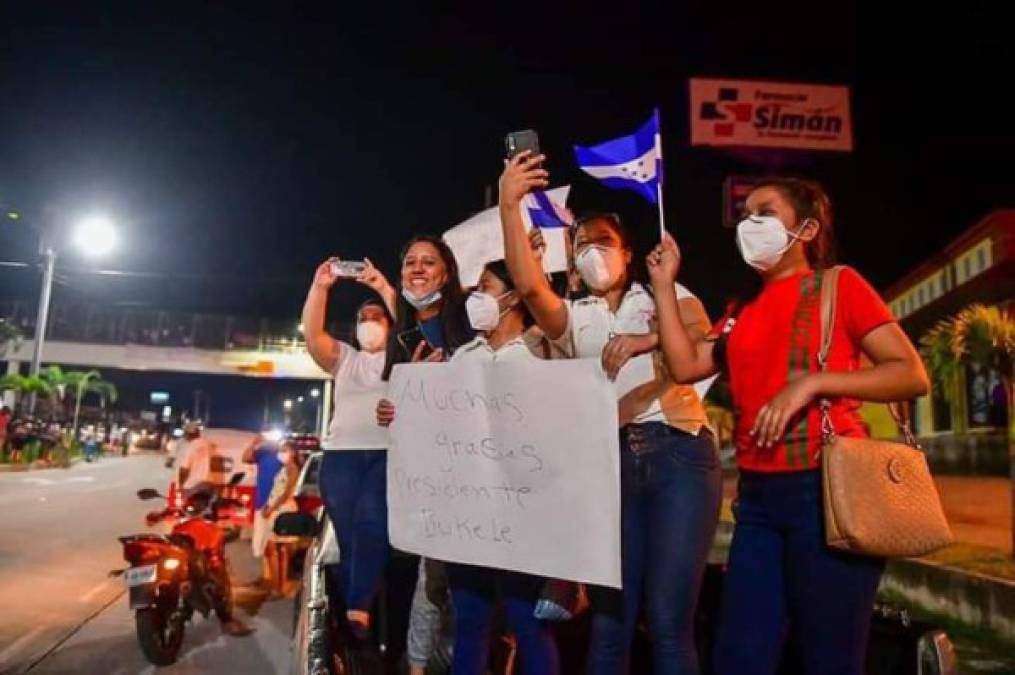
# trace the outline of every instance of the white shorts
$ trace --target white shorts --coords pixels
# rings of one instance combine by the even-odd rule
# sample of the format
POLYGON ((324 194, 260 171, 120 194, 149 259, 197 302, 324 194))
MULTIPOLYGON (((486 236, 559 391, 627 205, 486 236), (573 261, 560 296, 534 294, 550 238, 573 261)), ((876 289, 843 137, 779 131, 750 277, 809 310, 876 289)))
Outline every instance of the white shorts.
POLYGON ((255 558, 262 558, 265 548, 272 535, 274 517, 267 519, 263 516, 261 510, 257 510, 254 515, 254 521, 251 541, 253 554, 255 558))

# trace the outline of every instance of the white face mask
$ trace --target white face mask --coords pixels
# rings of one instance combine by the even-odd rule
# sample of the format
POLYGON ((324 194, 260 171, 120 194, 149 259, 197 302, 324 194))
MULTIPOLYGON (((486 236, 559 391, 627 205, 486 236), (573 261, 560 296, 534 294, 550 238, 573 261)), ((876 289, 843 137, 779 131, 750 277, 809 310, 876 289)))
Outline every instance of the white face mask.
POLYGON ((359 322, 356 328, 356 337, 362 349, 368 352, 375 352, 383 348, 387 338, 387 328, 379 322, 372 320, 359 322))
POLYGON ((785 253, 799 236, 799 232, 789 233, 780 219, 774 216, 749 216, 737 225, 737 244, 743 258, 747 264, 762 272, 770 270, 777 265, 785 253))
POLYGON ((498 300, 511 292, 509 291, 497 297, 475 290, 466 301, 466 311, 472 328, 478 331, 487 332, 493 331, 497 326, 501 316, 509 310, 500 311, 498 300))
POLYGON ((441 299, 442 295, 440 290, 438 289, 419 297, 417 297, 405 288, 402 288, 402 297, 416 310, 422 310, 428 308, 441 299))
POLYGON ((623 263, 620 249, 595 245, 590 245, 578 253, 575 262, 576 267, 583 281, 590 289, 602 292, 607 290, 613 286, 621 276, 623 269, 623 263))

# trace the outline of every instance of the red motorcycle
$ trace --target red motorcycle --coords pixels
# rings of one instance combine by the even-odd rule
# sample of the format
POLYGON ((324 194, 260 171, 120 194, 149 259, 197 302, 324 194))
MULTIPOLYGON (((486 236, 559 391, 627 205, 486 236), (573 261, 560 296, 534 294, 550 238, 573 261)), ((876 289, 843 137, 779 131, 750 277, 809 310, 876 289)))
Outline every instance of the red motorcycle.
MULTIPOLYGON (((112 575, 122 575, 129 590, 129 608, 135 611, 136 634, 142 651, 151 664, 161 666, 170 665, 176 661, 184 636, 186 624, 197 610, 206 618, 213 610, 224 627, 233 624, 231 586, 224 553, 225 544, 239 537, 239 529, 223 530, 218 523, 221 514, 236 505, 217 495, 214 487, 194 490, 176 506, 150 513, 145 518, 150 526, 167 519, 173 520, 172 531, 167 535, 145 533, 119 537, 128 568, 112 571, 112 575)), ((166 498, 154 489, 146 488, 138 491, 137 496, 143 500, 166 498)), ((233 487, 243 479, 243 473, 232 475, 229 486, 233 487)))

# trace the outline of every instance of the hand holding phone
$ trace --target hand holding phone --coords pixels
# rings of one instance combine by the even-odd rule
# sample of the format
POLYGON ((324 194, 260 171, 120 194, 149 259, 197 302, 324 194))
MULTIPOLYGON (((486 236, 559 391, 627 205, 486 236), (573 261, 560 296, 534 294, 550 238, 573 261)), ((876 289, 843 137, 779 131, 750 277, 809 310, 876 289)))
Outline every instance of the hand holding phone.
POLYGON ((366 269, 367 265, 364 261, 342 260, 335 259, 330 262, 330 270, 332 275, 338 278, 355 279, 359 277, 366 269))
POLYGON ((541 166, 545 157, 540 154, 538 137, 535 131, 525 130, 508 134, 505 141, 508 158, 505 162, 505 167, 499 183, 500 193, 500 204, 504 206, 517 207, 526 194, 534 190, 545 190, 548 186, 548 172, 541 166))
POLYGON ((509 133, 505 139, 506 156, 509 160, 526 150, 531 152, 531 156, 538 156, 540 152, 539 140, 538 135, 534 130, 528 129, 509 133))

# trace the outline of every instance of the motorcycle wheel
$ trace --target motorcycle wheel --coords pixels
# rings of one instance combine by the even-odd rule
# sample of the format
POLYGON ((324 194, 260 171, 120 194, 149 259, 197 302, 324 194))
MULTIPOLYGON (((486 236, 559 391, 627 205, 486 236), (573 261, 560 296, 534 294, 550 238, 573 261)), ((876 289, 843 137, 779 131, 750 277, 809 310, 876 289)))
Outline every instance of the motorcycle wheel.
POLYGON ((212 574, 216 581, 215 597, 213 605, 216 615, 220 621, 225 622, 231 620, 233 616, 233 599, 230 576, 226 570, 212 574))
POLYGON ((141 649, 147 659, 153 664, 159 666, 166 666, 175 663, 184 637, 185 628, 184 622, 172 619, 172 607, 158 606, 138 609, 135 614, 136 632, 141 649))

